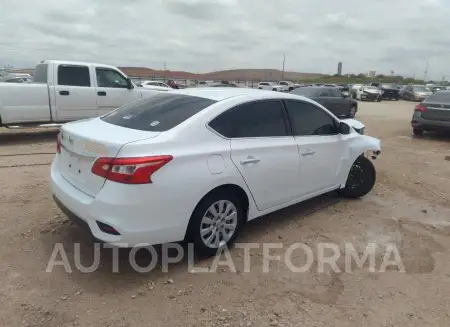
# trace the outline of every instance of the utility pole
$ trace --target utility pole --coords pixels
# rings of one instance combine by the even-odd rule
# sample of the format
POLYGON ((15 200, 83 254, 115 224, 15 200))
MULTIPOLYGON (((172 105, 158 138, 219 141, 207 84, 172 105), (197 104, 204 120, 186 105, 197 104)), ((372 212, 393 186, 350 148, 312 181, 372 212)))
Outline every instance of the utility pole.
POLYGON ((429 63, 427 59, 426 66, 424 74, 424 80, 426 83, 427 79, 428 69, 429 63))
POLYGON ((284 80, 284 76, 285 64, 285 54, 283 54, 283 60, 282 69, 282 73, 281 80, 284 80))
POLYGON ((166 76, 167 66, 166 62, 164 62, 164 82, 166 82, 166 76))

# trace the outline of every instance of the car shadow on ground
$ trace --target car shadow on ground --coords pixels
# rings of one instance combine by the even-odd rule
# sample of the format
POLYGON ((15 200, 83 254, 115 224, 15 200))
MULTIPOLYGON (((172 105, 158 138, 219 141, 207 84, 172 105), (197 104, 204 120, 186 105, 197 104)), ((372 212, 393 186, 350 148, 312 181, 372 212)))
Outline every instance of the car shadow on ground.
POLYGON ((450 141, 450 131, 430 131, 428 132, 424 132, 424 134, 420 136, 417 136, 413 135, 412 137, 415 139, 420 139, 432 141, 441 141, 439 142, 446 141, 450 141))
MULTIPOLYGON (((210 265, 213 259, 209 258, 203 259, 196 256, 192 263, 192 257, 188 257, 189 245, 182 243, 177 243, 186 255, 178 262, 163 266, 162 257, 163 245, 153 246, 154 251, 153 256, 148 249, 113 249, 108 245, 97 243, 82 229, 67 220, 65 216, 61 216, 61 221, 57 227, 51 226, 44 231, 41 238, 46 256, 45 267, 49 267, 48 263, 53 254, 57 253, 56 258, 60 263, 62 259, 61 248, 72 271, 67 271, 62 265, 54 266, 50 273, 56 273, 61 278, 69 278, 87 291, 107 293, 122 289, 128 289, 133 286, 140 288, 150 280, 156 282, 160 280, 167 281, 168 276, 190 273, 190 267, 204 267, 210 265), (98 266, 91 272, 83 272, 83 268, 79 269, 76 262, 81 263, 84 267, 88 267, 94 263, 96 250, 98 259, 98 266), (157 264, 150 271, 140 272, 135 267, 141 268, 152 266, 152 260, 157 260, 157 264), (56 246, 60 247, 58 251, 54 250, 56 246)), ((305 219, 308 215, 342 201, 335 191, 315 198, 248 222, 239 236, 238 243, 253 241, 259 243, 263 237, 271 231, 284 227, 290 223, 305 219)), ((174 258, 178 255, 178 249, 169 249, 168 253, 169 257, 174 258)), ((229 249, 232 256, 234 251, 239 249, 229 249)), ((297 240, 286 240, 293 242, 297 240)))
POLYGON ((59 130, 57 129, 28 130, 10 129, 0 129, 0 145, 5 145, 28 144, 32 144, 37 142, 41 142, 56 141, 56 136, 59 130))

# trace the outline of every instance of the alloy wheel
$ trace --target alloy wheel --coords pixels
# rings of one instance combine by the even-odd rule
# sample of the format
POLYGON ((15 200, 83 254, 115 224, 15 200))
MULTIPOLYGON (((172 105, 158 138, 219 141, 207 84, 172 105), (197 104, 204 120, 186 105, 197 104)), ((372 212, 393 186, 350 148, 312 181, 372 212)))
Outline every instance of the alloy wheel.
POLYGON ((200 234, 202 242, 208 247, 217 249, 225 245, 233 236, 236 231, 238 224, 238 219, 236 206, 231 201, 225 200, 221 200, 212 204, 206 211, 200 223, 200 234))

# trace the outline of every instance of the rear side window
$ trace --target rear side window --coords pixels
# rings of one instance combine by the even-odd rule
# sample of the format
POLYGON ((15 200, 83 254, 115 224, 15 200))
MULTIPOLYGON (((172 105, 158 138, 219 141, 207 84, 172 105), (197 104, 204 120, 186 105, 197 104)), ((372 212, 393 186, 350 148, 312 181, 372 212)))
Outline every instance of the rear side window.
POLYGON ((71 86, 91 87, 90 79, 89 68, 86 66, 79 66, 63 65, 58 66, 58 85, 71 86))
POLYGON ((48 65, 46 64, 40 64, 38 65, 37 65, 34 72, 33 81, 35 83, 41 83, 45 84, 47 83, 47 79, 48 65))
POLYGON ((147 98, 130 103, 100 118, 104 121, 111 124, 132 129, 146 131, 155 131, 160 132, 169 130, 178 125, 199 112, 217 102, 216 101, 199 97, 176 94, 158 94, 147 98))
POLYGON ((225 112, 217 117, 210 123, 210 127, 222 135, 229 138, 245 138, 264 137, 287 136, 286 121, 281 102, 277 100, 265 100, 241 105, 225 112))

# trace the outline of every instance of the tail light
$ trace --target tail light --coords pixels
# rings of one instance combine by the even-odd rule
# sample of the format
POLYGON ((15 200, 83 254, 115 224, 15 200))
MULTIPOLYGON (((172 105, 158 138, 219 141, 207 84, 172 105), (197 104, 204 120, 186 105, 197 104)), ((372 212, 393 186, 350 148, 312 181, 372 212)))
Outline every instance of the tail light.
POLYGON ((60 154, 61 152, 61 133, 62 132, 58 133, 56 143, 56 153, 60 154))
POLYGON ((120 158, 101 158, 97 159, 92 168, 91 172, 96 175, 106 178, 108 180, 126 184, 145 184, 152 183, 151 176, 154 173, 174 158, 168 155, 163 155, 163 156, 120 158))
POLYGON ((427 109, 427 107, 421 104, 417 104, 415 107, 415 111, 425 112, 427 109))

